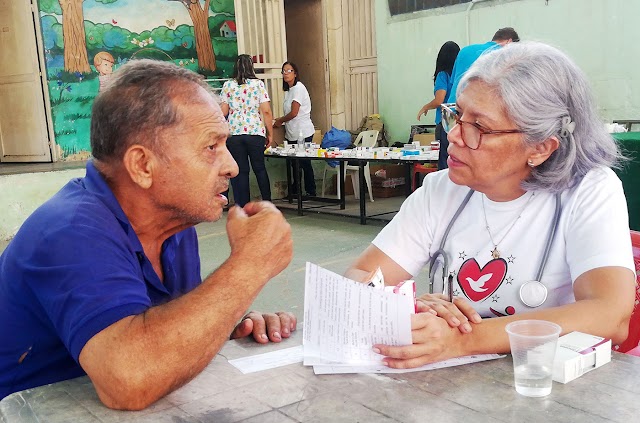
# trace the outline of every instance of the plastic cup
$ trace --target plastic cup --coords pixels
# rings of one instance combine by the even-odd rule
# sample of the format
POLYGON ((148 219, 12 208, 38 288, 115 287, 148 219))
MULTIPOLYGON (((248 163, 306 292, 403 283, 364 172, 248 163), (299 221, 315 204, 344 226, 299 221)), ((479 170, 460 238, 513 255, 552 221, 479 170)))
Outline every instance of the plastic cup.
POLYGON ((552 389, 552 373, 558 338, 562 328, 555 323, 539 320, 521 320, 507 324, 505 329, 508 334, 513 359, 515 388, 519 394, 530 397, 542 397, 550 394, 552 389))

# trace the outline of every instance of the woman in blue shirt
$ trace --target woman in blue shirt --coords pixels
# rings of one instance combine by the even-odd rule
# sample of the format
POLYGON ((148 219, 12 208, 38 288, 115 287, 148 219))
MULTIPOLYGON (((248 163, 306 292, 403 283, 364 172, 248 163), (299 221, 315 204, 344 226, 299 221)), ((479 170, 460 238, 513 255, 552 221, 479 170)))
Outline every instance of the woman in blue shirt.
POLYGON ((418 120, 430 110, 435 108, 436 112, 435 122, 436 124, 436 131, 435 135, 436 139, 440 141, 440 147, 438 165, 438 170, 446 168, 447 152, 448 143, 446 134, 441 123, 441 111, 440 106, 449 95, 452 85, 451 74, 457 56, 461 48, 454 41, 448 41, 441 46, 436 62, 436 68, 434 74, 434 99, 422 107, 417 116, 418 120))

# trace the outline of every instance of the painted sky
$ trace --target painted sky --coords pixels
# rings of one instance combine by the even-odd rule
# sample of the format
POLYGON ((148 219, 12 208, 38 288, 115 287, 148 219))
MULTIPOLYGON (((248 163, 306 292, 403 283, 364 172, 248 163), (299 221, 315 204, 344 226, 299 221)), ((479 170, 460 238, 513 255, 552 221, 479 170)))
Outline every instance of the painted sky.
POLYGON ((164 25, 173 28, 183 24, 192 26, 193 24, 185 7, 180 2, 161 0, 119 0, 115 3, 105 4, 91 0, 84 0, 84 16, 86 20, 96 23, 110 23, 127 29, 137 33, 164 25), (169 23, 174 23, 170 26, 169 23))

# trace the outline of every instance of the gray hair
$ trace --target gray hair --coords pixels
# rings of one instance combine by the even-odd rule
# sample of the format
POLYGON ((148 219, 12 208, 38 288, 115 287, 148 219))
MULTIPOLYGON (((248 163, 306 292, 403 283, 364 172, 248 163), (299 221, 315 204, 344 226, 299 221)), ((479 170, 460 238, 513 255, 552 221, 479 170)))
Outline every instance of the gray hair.
POLYGON ((531 175, 522 185, 525 190, 543 190, 557 193, 576 184, 590 170, 600 166, 613 167, 623 158, 615 141, 606 130, 597 113, 587 78, 568 56, 553 47, 538 42, 521 42, 492 50, 481 56, 464 76, 458 88, 458 95, 470 82, 478 80, 490 86, 503 101, 506 112, 520 130, 524 131, 524 143, 532 147, 551 137, 559 139, 559 148, 542 164, 532 169, 531 175))
POLYGON ((169 62, 141 59, 128 62, 114 73, 105 90, 96 97, 92 108, 91 131, 90 139, 93 158, 105 164, 122 159, 126 150, 135 143, 144 145, 157 152, 161 153, 158 143, 160 130, 175 125, 179 119, 177 108, 172 100, 180 94, 187 102, 197 97, 188 94, 199 86, 211 93, 211 89, 200 75, 169 62))

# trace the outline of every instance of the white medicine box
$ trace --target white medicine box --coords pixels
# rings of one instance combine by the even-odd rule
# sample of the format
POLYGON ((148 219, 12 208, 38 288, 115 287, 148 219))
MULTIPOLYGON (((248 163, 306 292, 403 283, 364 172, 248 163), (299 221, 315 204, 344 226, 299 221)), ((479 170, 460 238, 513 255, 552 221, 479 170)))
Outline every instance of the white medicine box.
POLYGON ((611 340, 589 334, 578 332, 571 332, 559 338, 558 345, 554 362, 553 380, 562 383, 567 383, 594 369, 599 367, 611 361, 611 340))

